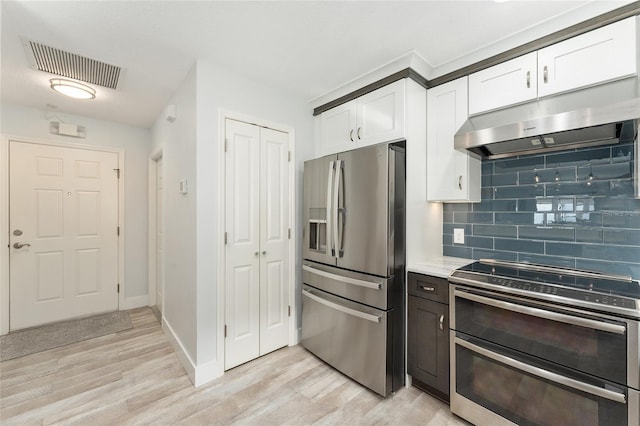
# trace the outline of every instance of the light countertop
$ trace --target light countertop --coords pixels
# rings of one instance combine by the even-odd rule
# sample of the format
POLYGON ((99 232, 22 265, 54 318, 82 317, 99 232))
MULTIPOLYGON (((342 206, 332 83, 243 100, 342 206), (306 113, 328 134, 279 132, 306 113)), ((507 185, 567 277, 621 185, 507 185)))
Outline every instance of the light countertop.
POLYGON ((468 259, 443 256, 445 257, 438 257, 407 265, 407 270, 410 272, 414 272, 433 276, 443 278, 447 278, 451 272, 458 268, 473 262, 473 259, 468 259))

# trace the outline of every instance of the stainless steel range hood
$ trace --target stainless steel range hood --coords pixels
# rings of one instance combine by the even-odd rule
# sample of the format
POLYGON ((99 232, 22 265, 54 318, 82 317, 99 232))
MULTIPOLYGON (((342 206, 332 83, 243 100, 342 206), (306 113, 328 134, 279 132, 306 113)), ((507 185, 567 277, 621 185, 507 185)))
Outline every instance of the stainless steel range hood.
POLYGON ((623 121, 640 119, 640 97, 638 93, 638 79, 635 77, 570 93, 547 98, 471 117, 462 126, 454 137, 454 145, 456 149, 469 151, 486 158, 500 158, 581 147, 617 143, 623 121))

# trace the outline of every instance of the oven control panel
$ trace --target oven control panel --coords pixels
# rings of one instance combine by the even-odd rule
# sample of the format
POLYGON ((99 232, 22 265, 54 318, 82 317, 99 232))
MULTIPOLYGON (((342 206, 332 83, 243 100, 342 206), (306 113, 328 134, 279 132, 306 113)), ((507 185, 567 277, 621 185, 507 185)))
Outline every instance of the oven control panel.
POLYGON ((636 303, 636 299, 619 296, 607 295, 586 290, 578 290, 563 286, 551 285, 526 281, 499 276, 469 273, 462 271, 456 271, 451 275, 469 280, 483 282, 487 284, 516 289, 521 291, 561 297, 577 300, 599 305, 604 305, 634 310, 637 309, 636 303))

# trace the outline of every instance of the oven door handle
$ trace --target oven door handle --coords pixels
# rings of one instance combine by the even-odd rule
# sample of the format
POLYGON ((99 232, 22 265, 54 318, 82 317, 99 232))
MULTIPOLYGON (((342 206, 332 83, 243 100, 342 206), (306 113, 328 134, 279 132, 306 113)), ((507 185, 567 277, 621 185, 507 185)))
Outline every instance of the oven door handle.
POLYGON ((619 325, 575 316, 567 315, 542 309, 529 307, 522 305, 489 298, 472 293, 454 290, 454 296, 491 306, 511 311, 541 318, 583 327, 606 332, 622 335, 626 335, 626 327, 619 325))
POLYGON ((375 315, 363 312, 343 306, 325 299, 321 297, 314 294, 307 290, 302 290, 303 296, 307 297, 317 302, 335 310, 342 312, 346 314, 364 319, 371 322, 380 323, 381 321, 382 315, 375 315))
POLYGON ((506 365, 546 380, 596 396, 601 397, 619 403, 626 404, 627 400, 626 396, 621 393, 612 391, 579 381, 567 377, 538 367, 535 367, 509 357, 502 355, 476 345, 459 337, 455 337, 455 344, 459 345, 481 355, 506 365))

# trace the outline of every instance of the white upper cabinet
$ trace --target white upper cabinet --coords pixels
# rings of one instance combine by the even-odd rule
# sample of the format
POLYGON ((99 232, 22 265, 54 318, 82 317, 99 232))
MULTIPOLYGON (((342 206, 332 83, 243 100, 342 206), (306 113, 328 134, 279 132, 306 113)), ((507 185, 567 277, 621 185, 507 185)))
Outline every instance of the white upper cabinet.
POLYGON ((358 147, 404 138, 405 109, 405 80, 400 80, 364 95, 356 100, 357 113, 356 135, 358 147))
POLYGON ((323 156, 356 148, 356 138, 355 134, 356 124, 356 101, 354 100, 340 105, 322 113, 320 117, 320 143, 318 147, 318 156, 323 156))
POLYGON ((538 51, 538 97, 545 96, 622 78, 636 74, 637 57, 635 16, 620 21, 561 42, 538 51))
POLYGON ((535 99, 537 95, 537 58, 536 51, 469 75, 469 115, 472 115, 510 105, 521 103, 535 99))
POLYGON ((405 80, 403 79, 366 94, 356 99, 321 113, 320 126, 320 139, 317 148, 317 156, 322 156, 379 143, 401 139, 405 137, 405 80))
POLYGON ((467 101, 468 97, 467 76, 427 90, 427 201, 443 201, 476 202, 480 200, 481 161, 466 152, 462 152, 454 149, 454 135, 468 117, 467 101))
POLYGON ((469 76, 469 114, 473 115, 529 101, 546 96, 574 90, 632 76, 637 74, 637 41, 635 16, 625 19, 539 50, 480 71, 469 76))

